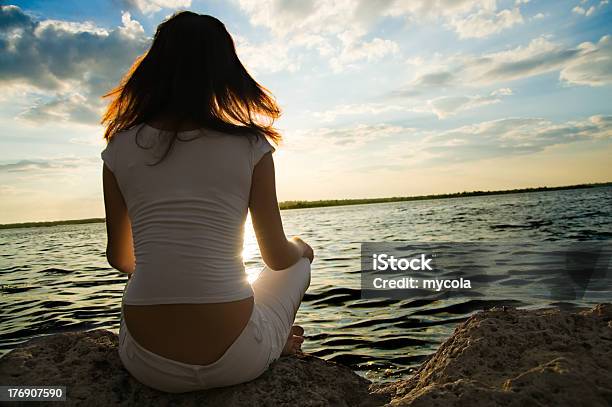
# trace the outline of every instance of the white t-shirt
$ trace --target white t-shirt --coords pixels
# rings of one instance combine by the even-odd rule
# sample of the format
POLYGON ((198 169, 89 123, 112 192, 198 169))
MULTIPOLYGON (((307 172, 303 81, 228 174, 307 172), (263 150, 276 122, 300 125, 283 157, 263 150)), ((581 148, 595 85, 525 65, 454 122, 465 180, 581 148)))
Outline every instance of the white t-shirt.
POLYGON ((116 134, 101 153, 102 159, 114 174, 126 203, 132 229, 136 262, 135 272, 123 297, 124 304, 203 303, 236 301, 253 295, 245 270, 242 256, 244 227, 247 214, 253 168, 264 154, 275 149, 264 137, 229 134, 204 129, 179 132, 179 137, 166 157, 158 165, 146 166, 158 161, 168 145, 168 133, 142 124, 116 134), (136 132, 139 144, 147 149, 136 145, 136 132))

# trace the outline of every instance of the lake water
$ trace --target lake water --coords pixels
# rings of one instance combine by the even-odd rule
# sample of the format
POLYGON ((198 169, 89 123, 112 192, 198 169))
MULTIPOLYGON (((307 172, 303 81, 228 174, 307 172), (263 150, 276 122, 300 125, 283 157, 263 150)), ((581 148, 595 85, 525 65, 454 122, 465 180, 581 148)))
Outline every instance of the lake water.
MULTIPOLYGON (((455 296, 444 293, 403 299, 362 299, 360 289, 360 242, 510 242, 533 245, 588 241, 610 242, 612 237, 612 186, 586 189, 310 209, 283 211, 282 216, 288 236, 298 234, 313 246, 316 254, 311 284, 296 320, 305 328, 307 337, 303 350, 324 358, 348 365, 372 380, 383 381, 407 376, 451 334, 457 324, 476 311, 496 305, 510 305, 531 308, 547 306, 590 306, 599 302, 612 300, 610 290, 588 291, 575 299, 560 301, 533 288, 524 281, 544 281, 548 273, 510 269, 500 274, 484 288, 472 290, 469 296, 455 296)), ((106 236, 104 223, 0 230, 0 320, 0 355, 5 353, 27 339, 57 332, 103 328, 118 332, 121 297, 127 277, 109 267, 104 256, 106 236)), ((247 231, 244 255, 248 271, 253 274, 262 266, 250 226, 247 231)))

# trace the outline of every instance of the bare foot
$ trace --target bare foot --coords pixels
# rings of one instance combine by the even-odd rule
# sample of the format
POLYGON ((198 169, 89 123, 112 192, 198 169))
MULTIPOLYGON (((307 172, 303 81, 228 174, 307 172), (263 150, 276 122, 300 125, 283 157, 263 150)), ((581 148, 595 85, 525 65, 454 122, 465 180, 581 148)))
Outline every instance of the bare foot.
POLYGON ((304 330, 300 325, 294 325, 291 329, 288 338, 281 354, 282 355, 291 355, 301 351, 301 345, 304 341, 304 336, 303 338, 304 330))

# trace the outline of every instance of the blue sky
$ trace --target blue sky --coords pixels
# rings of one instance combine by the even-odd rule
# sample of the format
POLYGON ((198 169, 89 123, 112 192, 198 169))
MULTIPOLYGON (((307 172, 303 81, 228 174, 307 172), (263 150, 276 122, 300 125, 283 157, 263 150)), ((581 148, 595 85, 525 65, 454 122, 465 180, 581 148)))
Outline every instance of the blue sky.
POLYGON ((100 96, 116 84, 137 55, 145 52, 157 24, 179 8, 218 16, 234 37, 240 58, 257 80, 273 92, 284 112, 277 124, 286 139, 275 155, 279 200, 393 196, 608 181, 612 180, 610 165, 612 126, 612 6, 606 1, 588 1, 346 0, 335 1, 245 0, 221 1, 179 0, 47 1, 17 1, 1 8, 0 25, 0 223, 103 216, 100 151, 104 148, 99 118, 104 105, 100 96))

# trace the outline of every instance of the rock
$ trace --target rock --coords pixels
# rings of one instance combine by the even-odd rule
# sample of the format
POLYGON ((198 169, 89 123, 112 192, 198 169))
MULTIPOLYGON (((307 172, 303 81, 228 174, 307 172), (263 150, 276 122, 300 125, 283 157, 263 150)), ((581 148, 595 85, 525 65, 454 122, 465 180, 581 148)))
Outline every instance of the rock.
POLYGON ((117 336, 106 330, 58 334, 27 341, 0 359, 0 385, 67 385, 68 401, 62 405, 118 405, 235 406, 251 405, 324 406, 558 406, 612 406, 612 304, 602 304, 592 309, 578 312, 562 311, 557 309, 519 310, 512 308, 494 309, 477 313, 456 328, 452 336, 410 378, 389 384, 372 384, 346 367, 308 355, 284 357, 273 363, 268 371, 252 382, 226 388, 180 394, 168 394, 151 389, 134 380, 123 367, 117 353, 117 336))
MULTIPOLYGON (((0 385, 67 385, 67 401, 61 405, 112 406, 118 405, 133 406, 164 405, 181 406, 237 406, 266 405, 315 406, 338 405, 378 406, 386 403, 385 395, 368 394, 369 381, 357 375, 349 368, 308 355, 284 357, 273 363, 268 371, 254 381, 231 387, 179 394, 168 394, 146 387, 132 377, 122 365, 117 351, 118 341, 117 335, 107 330, 100 329, 91 331, 56 334, 27 341, 0 359, 0 385)), ((32 402, 23 402, 24 407, 32 402)))
POLYGON ((419 368, 413 377, 384 386, 371 386, 371 392, 391 397, 390 406, 608 406, 612 405, 612 304, 601 304, 592 309, 575 313, 554 309, 532 310, 494 309, 476 314, 456 328, 452 336, 419 368))

